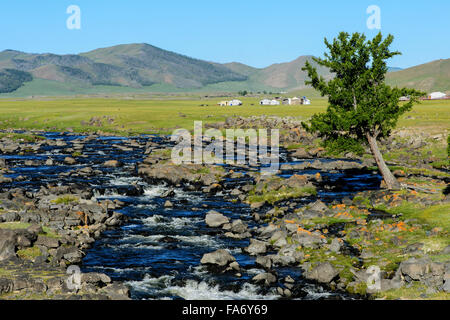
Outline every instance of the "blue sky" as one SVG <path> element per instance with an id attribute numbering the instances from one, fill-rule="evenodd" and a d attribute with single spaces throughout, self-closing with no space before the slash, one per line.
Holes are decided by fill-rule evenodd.
<path id="1" fill-rule="evenodd" d="M 239 0 L 157 0 L 108 0 L 21 0 L 3 1 L 0 5 L 0 23 L 1 31 L 0 50 L 11 49 L 37 53 L 50 52 L 62 54 L 83 52 L 102 47 L 125 43 L 146 43 L 193 57 L 222 63 L 236 61 L 262 68 L 273 63 L 290 61 L 301 55 L 322 55 L 325 48 L 323 42 L 324 37 L 331 39 L 343 30 L 350 32 L 363 32 L 371 38 L 379 31 L 367 29 L 366 21 L 369 16 L 366 12 L 368 5 L 378 5 L 381 10 L 381 30 L 383 34 L 391 33 L 396 37 L 393 47 L 404 54 L 393 59 L 388 65 L 404 68 L 438 59 L 450 58 L 450 46 L 449 36 L 450 24 L 450 0 L 415 1 L 411 0 L 349 0 L 339 1 L 327 0 L 315 1 L 293 0 Z M 72 4 L 81 7 L 81 30 L 68 30 L 65 22 L 69 16 L 66 12 L 67 7 Z"/>

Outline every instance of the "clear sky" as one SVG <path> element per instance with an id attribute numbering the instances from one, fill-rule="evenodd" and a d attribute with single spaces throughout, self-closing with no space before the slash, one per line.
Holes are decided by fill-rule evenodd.
<path id="1" fill-rule="evenodd" d="M 236 61 L 257 67 L 264 67 L 274 63 L 291 61 L 301 55 L 322 55 L 324 51 L 323 37 L 331 39 L 340 31 L 363 32 L 369 37 L 373 37 L 379 30 L 369 30 L 365 24 L 369 16 L 366 12 L 368 5 L 378 5 L 381 10 L 381 30 L 383 34 L 392 33 L 395 37 L 394 48 L 404 54 L 392 60 L 388 65 L 404 68 L 438 59 L 450 58 L 450 0 L 340 0 L 269 0 L 102 0 L 2 0 L 0 4 L 0 50 L 11 49 L 36 53 L 51 52 L 60 54 L 85 52 L 97 48 L 126 43 L 147 43 L 196 58 L 223 63 Z M 81 10 L 81 30 L 69 30 L 66 26 L 67 15 L 66 10 L 69 5 L 78 5 Z"/>

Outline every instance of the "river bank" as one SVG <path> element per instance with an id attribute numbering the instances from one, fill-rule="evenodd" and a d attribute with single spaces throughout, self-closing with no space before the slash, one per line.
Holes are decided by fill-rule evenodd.
<path id="1" fill-rule="evenodd" d="M 287 299 L 448 298 L 449 272 L 449 196 L 444 193 L 449 173 L 413 163 L 413 155 L 403 162 L 395 174 L 412 188 L 396 192 L 380 190 L 381 179 L 369 158 L 358 158 L 351 154 L 341 159 L 328 158 L 311 137 L 298 138 L 295 132 L 286 135 L 286 143 L 299 143 L 294 147 L 281 150 L 282 163 L 278 175 L 266 177 L 260 175 L 258 166 L 172 165 L 169 160 L 171 143 L 167 138 L 158 136 L 118 137 L 92 134 L 25 132 L 25 136 L 43 136 L 42 140 L 4 137 L 1 142 L 2 160 L 0 231 L 2 298 L 13 299 L 48 298 L 105 299 L 146 298 Z M 83 273 L 81 289 L 76 293 L 65 287 L 66 271 L 68 265 L 79 265 Z M 380 290 L 367 289 L 368 268 L 372 266 L 380 267 Z"/>

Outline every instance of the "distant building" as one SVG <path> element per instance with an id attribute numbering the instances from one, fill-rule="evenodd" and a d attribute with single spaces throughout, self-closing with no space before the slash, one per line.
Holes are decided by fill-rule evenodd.
<path id="1" fill-rule="evenodd" d="M 311 103 L 311 101 L 305 97 L 303 97 L 302 100 L 302 104 L 306 105 L 310 105 Z"/>
<path id="2" fill-rule="evenodd" d="M 260 101 L 260 105 L 269 105 L 271 104 L 271 100 L 269 99 L 263 99 Z"/>
<path id="3" fill-rule="evenodd" d="M 217 104 L 220 106 L 238 106 L 243 104 L 242 101 L 235 99 L 234 100 L 228 101 L 221 101 Z"/>
<path id="4" fill-rule="evenodd" d="M 282 104 L 285 105 L 290 105 L 291 103 L 291 98 L 285 98 L 282 100 Z"/>
<path id="5" fill-rule="evenodd" d="M 275 99 L 262 99 L 259 104 L 262 105 L 280 105 L 280 101 L 279 101 Z"/>
<path id="6" fill-rule="evenodd" d="M 239 106 L 243 104 L 242 101 L 235 99 L 228 102 L 229 107 L 230 106 Z"/>
<path id="7" fill-rule="evenodd" d="M 399 101 L 408 101 L 411 99 L 407 98 L 409 97 L 403 96 L 399 98 Z"/>
<path id="8" fill-rule="evenodd" d="M 278 99 L 274 99 L 272 100 L 268 99 L 264 99 L 260 101 L 260 105 L 281 105 L 279 104 L 288 105 L 301 105 L 305 104 L 306 105 L 310 105 L 311 101 L 304 96 L 301 98 L 296 97 L 290 98 L 282 98 L 278 97 Z"/>
<path id="9" fill-rule="evenodd" d="M 293 97 L 290 102 L 290 105 L 300 105 L 302 104 L 302 100 L 301 99 L 297 97 Z"/>
<path id="10" fill-rule="evenodd" d="M 445 93 L 439 92 L 433 92 L 428 95 L 428 99 L 441 99 L 446 98 L 447 95 Z"/>

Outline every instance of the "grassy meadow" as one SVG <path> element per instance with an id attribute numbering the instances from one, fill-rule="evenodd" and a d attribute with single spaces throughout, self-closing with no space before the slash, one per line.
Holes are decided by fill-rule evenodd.
<path id="1" fill-rule="evenodd" d="M 242 116 L 246 117 L 263 115 L 284 117 L 288 116 L 306 120 L 315 113 L 322 112 L 326 109 L 327 101 L 322 98 L 312 99 L 312 105 L 288 106 L 259 106 L 260 97 L 240 98 L 243 102 L 243 106 L 221 107 L 216 104 L 222 100 L 227 100 L 231 98 L 205 98 L 198 95 L 191 95 L 182 97 L 161 97 L 153 99 L 133 98 L 129 97 L 101 98 L 86 97 L 74 98 L 20 99 L 0 99 L 0 129 L 39 129 L 53 131 L 65 131 L 69 129 L 79 132 L 92 131 L 114 132 L 123 134 L 136 133 L 170 133 L 176 128 L 192 129 L 194 120 L 200 120 L 206 123 L 211 123 L 223 121 L 230 116 Z M 398 128 L 413 128 L 431 133 L 443 133 L 450 128 L 450 99 L 439 101 L 425 101 L 421 104 L 414 107 L 412 111 L 404 115 L 399 121 Z"/>
<path id="2" fill-rule="evenodd" d="M 218 106 L 217 102 L 231 98 L 202 99 L 198 97 L 192 97 L 177 100 L 169 99 L 148 100 L 132 99 L 111 99 L 91 98 L 44 100 L 0 100 L 0 129 L 13 128 L 56 130 L 65 131 L 69 127 L 76 131 L 88 131 L 101 130 L 106 132 L 161 133 L 170 133 L 175 128 L 192 129 L 194 120 L 200 120 L 206 123 L 223 121 L 230 116 L 241 116 L 248 117 L 254 115 L 294 116 L 305 120 L 315 113 L 325 110 L 326 100 L 316 100 L 311 106 L 259 106 L 259 98 L 242 98 L 243 106 L 223 107 Z M 83 121 L 88 122 L 94 117 L 105 117 L 115 120 L 110 122 L 103 120 L 101 126 L 89 126 L 81 123 Z"/>

